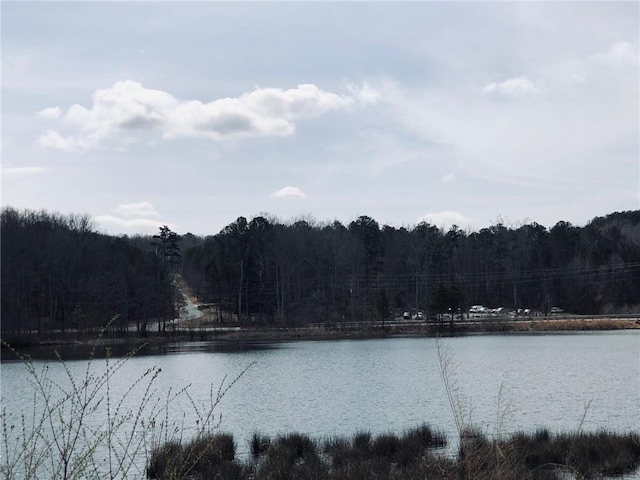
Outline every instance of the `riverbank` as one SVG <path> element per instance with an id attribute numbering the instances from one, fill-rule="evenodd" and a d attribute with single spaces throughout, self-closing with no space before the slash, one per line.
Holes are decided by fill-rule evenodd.
<path id="1" fill-rule="evenodd" d="M 190 321 L 188 326 L 175 326 L 164 332 L 150 331 L 143 334 L 139 332 L 106 332 L 101 335 L 95 331 L 91 331 L 41 334 L 34 332 L 27 332 L 4 334 L 2 340 L 15 348 L 41 346 L 88 345 L 108 346 L 115 345 L 125 345 L 132 348 L 145 344 L 162 344 L 186 341 L 269 341 L 363 339 L 408 336 L 424 336 L 429 337 L 474 334 L 496 334 L 554 332 L 605 331 L 640 329 L 640 320 L 633 318 L 599 317 L 564 317 L 521 320 L 499 320 L 433 323 L 415 322 L 324 324 L 311 324 L 293 327 L 253 327 L 243 328 L 233 325 L 210 324 Z"/>
<path id="2" fill-rule="evenodd" d="M 621 330 L 640 329 L 640 321 L 635 319 L 591 318 L 569 318 L 563 319 L 504 321 L 490 321 L 455 323 L 420 323 L 400 322 L 383 324 L 313 325 L 289 328 L 253 328 L 234 331 L 218 332 L 215 338 L 235 340 L 306 340 L 373 338 L 404 336 L 440 336 L 491 333 L 546 332 L 567 332 Z M 197 328 L 194 332 L 201 332 Z"/>

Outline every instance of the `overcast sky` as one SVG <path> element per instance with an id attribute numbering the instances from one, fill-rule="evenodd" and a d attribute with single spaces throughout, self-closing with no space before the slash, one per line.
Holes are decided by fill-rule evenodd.
<path id="1" fill-rule="evenodd" d="M 232 3 L 123 2 L 15 3 L 2 1 L 2 203 L 13 207 L 91 214 L 99 231 L 115 234 L 154 233 L 165 223 L 178 233 L 215 234 L 238 217 L 268 213 L 288 222 L 303 217 L 347 223 L 361 215 L 371 216 L 382 225 L 412 226 L 423 219 L 446 229 L 453 223 L 474 231 L 502 220 L 511 226 L 534 221 L 550 228 L 562 219 L 581 226 L 597 215 L 640 208 L 639 123 L 639 3 L 444 2 Z"/>

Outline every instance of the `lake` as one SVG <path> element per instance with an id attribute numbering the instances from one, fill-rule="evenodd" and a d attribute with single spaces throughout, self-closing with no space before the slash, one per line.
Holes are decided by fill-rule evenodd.
<path id="1" fill-rule="evenodd" d="M 183 394 L 171 402 L 170 415 L 189 432 L 197 428 L 191 400 L 197 405 L 207 405 L 212 389 L 246 371 L 229 390 L 215 410 L 221 416 L 220 429 L 234 434 L 240 455 L 249 453 L 248 440 L 254 432 L 270 435 L 295 431 L 317 437 L 348 435 L 365 430 L 374 433 L 399 432 L 425 422 L 443 431 L 454 441 L 456 429 L 442 379 L 438 356 L 438 343 L 450 353 L 449 383 L 457 385 L 463 411 L 468 414 L 468 422 L 490 435 L 546 427 L 553 431 L 599 430 L 638 431 L 640 424 L 640 331 L 615 332 L 493 335 L 474 335 L 446 338 L 393 338 L 366 340 L 305 341 L 277 343 L 249 343 L 233 345 L 211 342 L 194 342 L 168 345 L 159 350 L 147 350 L 129 359 L 110 381 L 110 394 L 113 399 L 125 398 L 124 407 L 135 410 L 145 389 L 138 388 L 127 394 L 128 389 L 147 369 L 157 366 L 162 370 L 153 384 L 153 398 L 162 399 L 188 385 L 191 399 Z M 14 415 L 30 404 L 32 385 L 25 380 L 25 368 L 21 363 L 4 361 L 1 366 L 3 406 Z M 35 360 L 36 368 L 46 367 L 48 376 L 61 384 L 65 384 L 65 370 L 58 361 Z M 80 377 L 86 372 L 87 361 L 70 359 L 65 366 L 72 375 Z M 105 361 L 95 359 L 93 367 L 100 371 Z M 98 425 L 105 416 L 92 420 Z"/>

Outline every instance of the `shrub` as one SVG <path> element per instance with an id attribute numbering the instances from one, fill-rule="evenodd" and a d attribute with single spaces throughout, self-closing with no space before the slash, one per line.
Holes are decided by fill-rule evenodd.
<path id="1" fill-rule="evenodd" d="M 235 443 L 231 434 L 210 434 L 183 444 L 176 441 L 172 441 L 152 451 L 147 470 L 147 478 L 159 480 L 194 478 L 208 479 L 212 478 L 239 479 L 243 478 L 243 466 L 235 460 Z"/>
<path id="2" fill-rule="evenodd" d="M 371 432 L 359 432 L 354 436 L 353 441 L 353 446 L 356 451 L 363 452 L 368 452 L 370 448 L 371 444 Z"/>
<path id="3" fill-rule="evenodd" d="M 279 437 L 270 443 L 263 457 L 259 462 L 256 472 L 256 479 L 267 478 L 273 480 L 284 480 L 302 478 L 311 480 L 327 478 L 328 473 L 326 463 L 322 461 L 316 443 L 307 436 L 296 433 L 292 433 Z"/>
<path id="4" fill-rule="evenodd" d="M 640 462 L 640 435 L 633 434 L 616 435 L 603 431 L 592 433 L 583 433 L 562 436 L 558 439 L 568 445 L 565 463 L 585 478 L 591 478 L 595 475 L 619 475 L 633 471 Z"/>
<path id="5" fill-rule="evenodd" d="M 617 434 L 608 432 L 564 434 L 551 434 L 546 428 L 530 433 L 518 432 L 508 437 L 491 439 L 476 430 L 465 429 L 457 458 L 441 455 L 433 448 L 443 445 L 446 439 L 441 433 L 435 433 L 427 426 L 423 425 L 399 435 L 387 433 L 372 437 L 370 433 L 362 432 L 350 438 L 336 437 L 318 443 L 305 435 L 294 433 L 278 437 L 274 440 L 254 433 L 252 441 L 267 449 L 261 456 L 256 456 L 250 464 L 240 464 L 235 457 L 235 445 L 230 435 L 216 435 L 195 440 L 186 445 L 171 441 L 156 452 L 149 464 L 148 471 L 149 477 L 159 479 L 190 478 L 194 479 L 269 480 L 301 479 L 318 480 L 352 480 L 385 479 L 420 480 L 427 478 L 441 480 L 557 480 L 569 478 L 601 478 L 605 475 L 617 475 L 633 471 L 640 462 L 640 438 L 638 434 Z M 191 465 L 191 469 L 184 469 L 184 465 Z"/>
<path id="6" fill-rule="evenodd" d="M 250 446 L 251 452 L 254 457 L 258 457 L 264 454 L 269 446 L 271 441 L 268 436 L 264 436 L 256 432 L 254 432 L 250 441 Z"/>

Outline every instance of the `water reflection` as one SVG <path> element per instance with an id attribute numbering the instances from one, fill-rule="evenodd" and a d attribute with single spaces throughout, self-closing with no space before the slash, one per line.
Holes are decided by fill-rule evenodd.
<path id="1" fill-rule="evenodd" d="M 280 348 L 281 343 L 277 342 L 251 341 L 230 341 L 204 341 L 198 342 L 188 341 L 140 344 L 132 343 L 121 343 L 113 345 L 102 345 L 94 346 L 90 344 L 50 345 L 33 346 L 16 348 L 16 352 L 20 355 L 28 357 L 34 360 L 56 360 L 60 358 L 66 361 L 85 360 L 92 358 L 101 359 L 106 357 L 108 351 L 112 358 L 124 357 L 134 352 L 136 357 L 198 353 L 222 353 L 229 354 L 268 350 Z M 20 361 L 14 351 L 2 345 L 1 358 L 2 363 Z"/>

